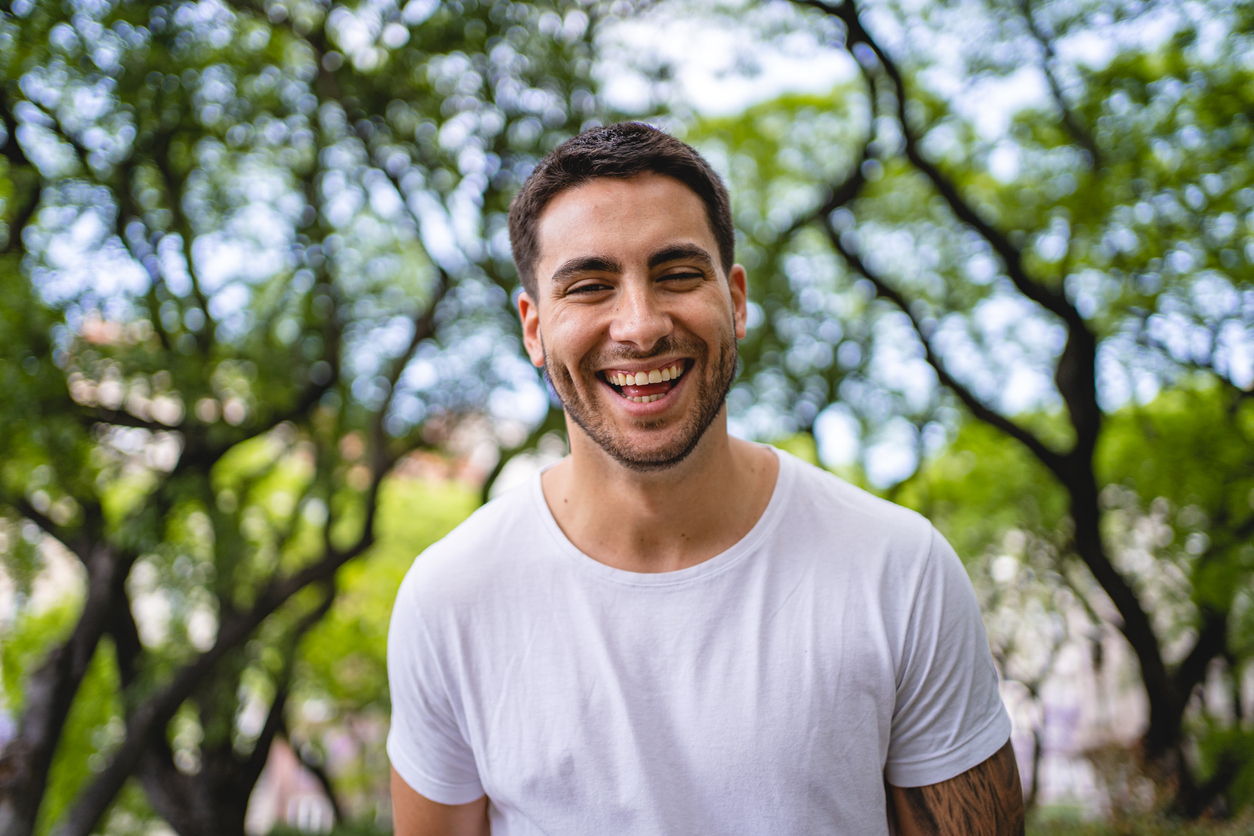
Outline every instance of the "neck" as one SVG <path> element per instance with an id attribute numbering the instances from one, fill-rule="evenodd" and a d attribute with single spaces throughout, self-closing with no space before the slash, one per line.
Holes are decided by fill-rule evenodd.
<path id="1" fill-rule="evenodd" d="M 727 550 L 747 534 L 768 505 L 778 473 L 778 459 L 772 451 L 728 436 L 725 413 L 713 422 L 692 453 L 677 465 L 660 471 L 640 472 L 624 467 L 604 452 L 572 422 L 567 421 L 572 455 L 544 473 L 542 483 L 545 496 L 559 526 L 575 546 L 593 559 L 622 570 L 651 573 L 673 571 L 701 563 Z"/>

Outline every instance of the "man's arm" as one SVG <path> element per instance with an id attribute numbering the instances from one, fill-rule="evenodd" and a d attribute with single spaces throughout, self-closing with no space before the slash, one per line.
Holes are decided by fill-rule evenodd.
<path id="1" fill-rule="evenodd" d="M 391 772 L 391 791 L 393 811 L 393 823 L 395 836 L 489 836 L 490 832 L 487 811 L 488 800 L 486 795 L 475 801 L 459 805 L 446 805 L 429 800 L 411 788 L 393 768 Z"/>
<path id="2" fill-rule="evenodd" d="M 951 779 L 927 786 L 906 788 L 890 785 L 891 804 L 901 836 L 1021 836 L 1025 829 L 1023 798 L 1017 766 L 1012 746 L 1008 741 L 998 752 L 982 763 Z"/>

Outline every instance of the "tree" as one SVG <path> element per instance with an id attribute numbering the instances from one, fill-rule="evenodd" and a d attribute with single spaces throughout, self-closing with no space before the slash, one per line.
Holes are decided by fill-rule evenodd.
<path id="1" fill-rule="evenodd" d="M 993 656 L 1004 682 L 1019 684 L 1031 715 L 1030 771 L 1022 775 L 1029 812 L 1039 799 L 1044 720 L 1043 687 L 1051 675 L 1060 652 L 1069 641 L 1086 641 L 1099 665 L 1104 639 L 1101 616 L 1084 606 L 1095 590 L 1063 560 L 1068 545 L 1063 531 L 1067 508 L 1065 494 L 1026 450 L 1007 444 L 998 431 L 973 421 L 961 427 L 952 441 L 891 492 L 894 500 L 917 510 L 933 522 L 964 558 L 979 597 Z"/>
<path id="2" fill-rule="evenodd" d="M 540 154 L 592 117 L 590 12 L 578 3 L 432 2 L 387 3 L 54 3 L 20 0 L 0 6 L 0 375 L 7 393 L 0 406 L 0 508 L 15 531 L 30 523 L 81 561 L 88 582 L 65 634 L 52 638 L 42 662 L 26 669 L 17 735 L 0 754 L 0 833 L 45 832 L 60 815 L 57 834 L 89 834 L 131 775 L 138 777 L 149 803 L 181 833 L 241 833 L 247 798 L 273 737 L 283 731 L 294 649 L 335 600 L 338 570 L 372 548 L 385 478 L 408 451 L 434 446 L 467 415 L 546 413 L 547 404 L 525 408 L 536 377 L 517 356 L 504 214 L 509 196 Z M 98 764 L 65 811 L 50 808 L 45 792 L 54 762 L 67 769 L 65 729 L 94 665 L 116 672 L 114 695 L 121 734 L 100 744 Z M 168 606 L 168 619 L 136 619 L 138 598 Z M 260 724 L 248 725 L 242 704 L 262 696 L 269 702 Z"/>
<path id="3" fill-rule="evenodd" d="M 1191 760 L 1186 713 L 1213 662 L 1227 660 L 1226 678 L 1235 684 L 1248 660 L 1251 508 L 1247 495 L 1254 291 L 1246 226 L 1254 200 L 1250 145 L 1249 5 L 1197 5 L 1186 12 L 1152 3 L 1119 5 L 945 3 L 909 10 L 844 1 L 798 0 L 804 23 L 855 59 L 861 81 L 823 97 L 793 97 L 697 127 L 696 138 L 728 159 L 745 259 L 756 277 L 754 325 L 743 354 L 746 376 L 731 400 L 749 425 L 808 431 L 828 420 L 859 419 L 872 478 L 877 440 L 893 433 L 916 446 L 916 454 L 878 468 L 881 487 L 910 474 L 924 452 L 941 448 L 964 414 L 1020 448 L 1038 475 L 1023 490 L 1062 496 L 1066 512 L 1042 529 L 1058 546 L 1053 566 L 1062 575 L 1082 566 L 1093 598 L 1105 598 L 1138 663 L 1150 708 L 1141 753 L 1160 779 L 1175 789 L 1177 810 L 1192 815 L 1241 802 L 1233 777 L 1248 770 L 1250 746 L 1232 734 L 1224 755 Z M 1127 489 L 1143 513 L 1161 495 L 1206 529 L 1183 561 L 1175 538 L 1153 551 L 1154 560 L 1179 562 L 1187 601 L 1169 632 L 1160 621 L 1159 603 L 1121 560 L 1114 495 Z M 962 111 L 1001 78 L 1025 78 L 1025 60 L 1044 95 L 1016 114 L 1005 132 L 981 133 Z M 1167 422 L 1171 409 L 1225 442 L 1225 449 L 1165 442 L 1149 420 L 1133 445 L 1121 409 L 1157 401 Z M 1084 34 L 1109 44 L 1108 58 L 1090 65 L 1059 57 Z M 1182 629 L 1191 637 L 1182 653 L 1166 641 Z M 1150 19 L 1170 34 L 1154 41 L 1141 24 Z M 769 422 L 753 423 L 765 403 Z"/>
<path id="4" fill-rule="evenodd" d="M 381 495 L 378 539 L 370 554 L 344 568 L 339 576 L 340 592 L 333 610 L 310 631 L 301 648 L 293 678 L 293 694 L 316 711 L 301 713 L 289 722 L 288 741 L 304 764 L 326 778 L 325 788 L 349 818 L 375 814 L 372 804 L 387 800 L 388 765 L 381 734 L 386 729 L 390 707 L 386 667 L 386 641 L 392 606 L 401 582 L 419 550 L 435 542 L 475 510 L 478 497 L 473 485 L 426 483 L 416 480 L 393 480 Z M 414 515 L 413 508 L 423 508 L 423 515 Z"/>

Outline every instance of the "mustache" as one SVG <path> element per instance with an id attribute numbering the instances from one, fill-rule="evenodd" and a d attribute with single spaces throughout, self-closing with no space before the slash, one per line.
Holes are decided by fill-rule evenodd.
<path id="1" fill-rule="evenodd" d="M 680 354 L 698 359 L 706 355 L 707 349 L 704 343 L 688 339 L 677 339 L 672 335 L 663 336 L 649 351 L 637 351 L 625 347 L 585 358 L 581 365 L 583 371 L 590 373 L 609 364 L 617 362 L 638 362 L 671 355 Z"/>

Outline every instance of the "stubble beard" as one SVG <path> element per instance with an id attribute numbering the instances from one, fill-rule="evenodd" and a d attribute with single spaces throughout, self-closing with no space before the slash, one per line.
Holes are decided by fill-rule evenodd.
<path id="1" fill-rule="evenodd" d="M 676 467 L 691 454 L 722 409 L 734 378 L 738 354 L 735 337 L 724 337 L 717 357 L 711 360 L 708 344 L 697 341 L 678 341 L 666 336 L 647 354 L 624 353 L 595 358 L 587 357 L 581 362 L 580 373 L 584 381 L 595 381 L 594 386 L 600 385 L 596 372 L 597 362 L 629 361 L 636 362 L 676 354 L 692 357 L 695 362 L 685 375 L 694 377 L 685 385 L 696 386 L 696 402 L 694 408 L 683 420 L 672 442 L 656 450 L 643 451 L 629 445 L 609 420 L 581 396 L 567 368 L 563 366 L 554 367 L 542 342 L 545 363 L 544 371 L 569 417 L 599 446 L 619 464 L 631 470 L 644 473 L 661 471 Z M 637 428 L 647 431 L 662 429 L 668 422 L 660 419 L 636 423 Z M 698 378 L 695 373 L 709 368 L 712 361 L 714 374 Z"/>

